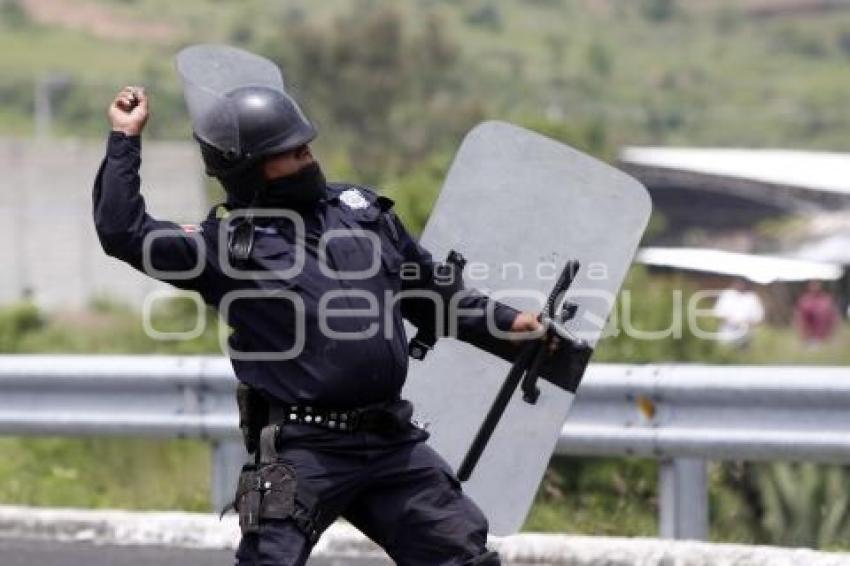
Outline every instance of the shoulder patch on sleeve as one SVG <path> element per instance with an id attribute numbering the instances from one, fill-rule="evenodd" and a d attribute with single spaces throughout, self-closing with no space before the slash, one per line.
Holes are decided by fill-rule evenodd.
<path id="1" fill-rule="evenodd" d="M 184 233 L 198 233 L 203 231 L 202 226 L 195 224 L 183 224 L 179 226 Z"/>

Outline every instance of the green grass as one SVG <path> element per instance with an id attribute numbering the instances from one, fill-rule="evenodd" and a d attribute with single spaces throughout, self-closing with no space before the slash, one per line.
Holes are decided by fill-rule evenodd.
<path id="1" fill-rule="evenodd" d="M 657 501 L 656 497 L 657 465 L 654 461 L 629 458 L 588 458 L 554 457 L 535 500 L 535 504 L 523 528 L 524 531 L 621 536 L 657 536 Z"/>
<path id="2" fill-rule="evenodd" d="M 21 505 L 162 510 L 210 511 L 210 446 L 202 441 L 86 438 L 82 439 L 56 438 L 8 438 L 0 438 L 0 503 Z"/>
<path id="3" fill-rule="evenodd" d="M 192 511 L 210 511 L 210 446 L 204 441 L 121 438 L 7 438 L 0 438 L 0 503 L 10 504 L 141 509 L 182 509 Z M 104 298 L 93 301 L 91 310 L 81 313 L 58 313 L 48 317 L 27 303 L 0 309 L 0 352 L 27 353 L 157 353 L 190 354 L 217 352 L 217 328 L 212 324 L 203 337 L 190 342 L 163 342 L 150 339 L 143 333 L 140 316 Z M 154 315 L 154 327 L 164 332 L 184 329 L 193 322 L 188 314 L 194 307 L 181 302 L 173 302 Z"/>
<path id="4" fill-rule="evenodd" d="M 167 68 L 168 88 L 177 88 L 170 62 L 180 45 L 200 41 L 246 41 L 254 45 L 286 42 L 281 29 L 301 17 L 325 25 L 319 33 L 331 34 L 335 20 L 366 5 L 390 7 L 406 16 L 409 29 L 416 29 L 426 12 L 437 12 L 461 49 L 467 87 L 487 106 L 488 114 L 511 118 L 530 115 L 541 117 L 548 107 L 561 106 L 568 123 L 597 116 L 610 132 L 611 143 L 657 143 L 801 147 L 850 149 L 846 134 L 850 113 L 843 102 L 850 96 L 850 83 L 844 80 L 849 64 L 850 11 L 834 11 L 802 17 L 760 20 L 744 15 L 738 3 L 707 9 L 702 1 L 678 2 L 681 7 L 669 21 L 650 22 L 641 13 L 642 0 L 586 3 L 578 0 L 535 2 L 517 0 L 458 2 L 443 0 L 399 3 L 338 0 L 325 2 L 254 0 L 239 2 L 190 0 L 178 3 L 165 0 L 103 1 L 98 3 L 121 20 L 172 24 L 177 31 L 172 39 L 149 44 L 140 40 L 115 41 L 57 27 L 29 26 L 3 30 L 0 40 L 0 82 L 27 79 L 47 71 L 65 72 L 106 91 L 143 77 L 149 64 Z M 490 4 L 498 15 L 499 26 L 476 25 L 469 16 Z M 20 124 L 0 116 L 0 128 L 7 133 L 21 132 Z M 666 126 L 653 125 L 648 116 L 653 112 L 669 118 Z"/>
<path id="5" fill-rule="evenodd" d="M 31 79 L 46 73 L 65 73 L 79 80 L 99 84 L 123 84 L 137 77 L 145 62 L 156 53 L 155 47 L 137 42 L 104 41 L 79 31 L 37 27 L 26 27 L 18 30 L 1 30 L 0 35 L 0 53 L 7 54 L 0 57 L 0 77 L 3 82 L 16 79 Z"/>
<path id="6" fill-rule="evenodd" d="M 802 342 L 796 332 L 790 329 L 765 326 L 758 329 L 750 346 L 747 350 L 735 354 L 734 359 L 736 363 L 750 364 L 763 364 L 828 365 L 843 366 L 850 365 L 850 327 L 844 324 L 829 343 L 816 346 L 808 346 Z"/>
<path id="7" fill-rule="evenodd" d="M 4 135 L 21 136 L 32 136 L 34 133 L 34 120 L 31 114 L 22 113 L 16 109 L 8 109 L 0 108 L 0 130 Z"/>

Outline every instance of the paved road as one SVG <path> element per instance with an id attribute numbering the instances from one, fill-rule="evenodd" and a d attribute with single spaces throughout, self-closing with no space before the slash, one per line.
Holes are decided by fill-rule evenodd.
<path id="1" fill-rule="evenodd" d="M 86 543 L 67 543 L 38 540 L 17 540 L 0 538 L 0 566 L 161 566 L 166 564 L 170 566 L 232 566 L 233 561 L 232 551 L 193 550 L 165 548 L 99 546 Z M 388 561 L 345 558 L 343 559 L 317 559 L 309 561 L 309 566 L 387 566 L 392 563 Z"/>

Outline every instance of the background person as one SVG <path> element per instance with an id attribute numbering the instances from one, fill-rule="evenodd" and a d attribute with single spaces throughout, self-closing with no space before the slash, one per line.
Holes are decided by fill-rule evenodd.
<path id="1" fill-rule="evenodd" d="M 794 317 L 794 322 L 802 341 L 809 345 L 821 344 L 830 340 L 834 335 L 840 319 L 839 311 L 833 296 L 823 288 L 820 281 L 815 280 L 808 282 L 806 291 L 800 296 L 795 306 Z"/>
<path id="2" fill-rule="evenodd" d="M 721 292 L 713 309 L 713 314 L 721 320 L 721 325 L 718 332 L 717 338 L 719 342 L 740 348 L 747 347 L 752 337 L 754 327 L 763 322 L 765 315 L 763 304 L 760 298 L 747 281 L 740 279 L 736 279 L 731 287 Z"/>

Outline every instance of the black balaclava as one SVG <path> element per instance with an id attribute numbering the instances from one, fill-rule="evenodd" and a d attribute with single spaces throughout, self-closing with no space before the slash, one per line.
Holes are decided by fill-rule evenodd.
<path id="1" fill-rule="evenodd" d="M 242 208 L 246 208 L 257 206 L 257 201 L 256 194 L 258 187 L 263 187 L 266 182 L 263 175 L 262 167 L 259 165 L 253 165 L 247 169 L 236 174 L 230 175 L 219 175 L 218 178 L 225 190 L 226 194 L 226 206 L 231 209 Z"/>
<path id="2" fill-rule="evenodd" d="M 326 179 L 318 163 L 314 161 L 291 174 L 267 181 L 258 199 L 258 206 L 268 208 L 282 208 L 305 212 L 314 209 L 327 195 Z"/>
<path id="3" fill-rule="evenodd" d="M 318 163 L 312 162 L 294 173 L 271 180 L 265 180 L 262 164 L 255 164 L 234 175 L 218 177 L 227 191 L 227 208 L 282 208 L 304 213 L 314 210 L 319 203 L 327 194 L 326 180 Z M 236 222 L 228 241 L 228 249 L 231 260 L 246 260 L 252 255 L 254 244 L 254 221 L 251 214 Z"/>

